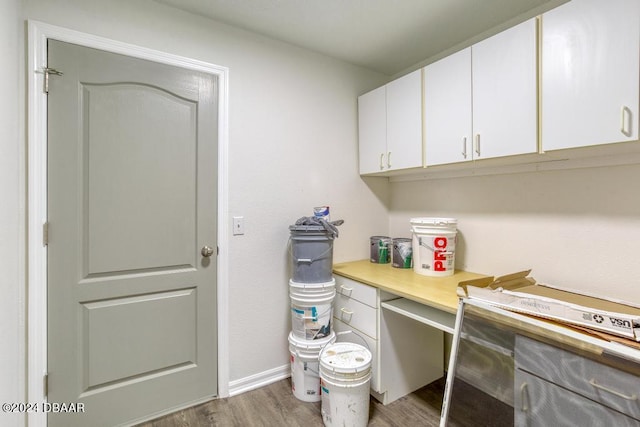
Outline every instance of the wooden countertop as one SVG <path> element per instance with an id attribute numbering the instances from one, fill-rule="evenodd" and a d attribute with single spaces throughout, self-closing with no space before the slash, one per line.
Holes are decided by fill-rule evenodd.
<path id="1" fill-rule="evenodd" d="M 434 277 L 417 274 L 411 269 L 394 268 L 389 264 L 374 264 L 367 259 L 357 261 L 333 264 L 333 270 L 334 274 L 349 278 L 414 301 L 437 308 L 450 313 L 456 313 L 459 301 L 456 291 L 459 282 L 488 276 L 482 274 L 456 270 L 452 276 L 442 277 Z"/>

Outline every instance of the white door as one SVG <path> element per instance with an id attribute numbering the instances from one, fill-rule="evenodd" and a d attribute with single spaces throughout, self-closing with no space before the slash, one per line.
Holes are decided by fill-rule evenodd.
<path id="1" fill-rule="evenodd" d="M 471 48 L 466 48 L 429 65 L 424 68 L 424 93 L 425 165 L 430 166 L 451 163 L 463 162 L 472 160 L 471 144 L 472 132 L 472 109 Z"/>
<path id="2" fill-rule="evenodd" d="M 48 101 L 48 338 L 49 402 L 83 403 L 84 413 L 48 414 L 49 426 L 107 426 L 123 424 L 217 395 L 217 355 L 216 292 L 217 133 L 216 76 L 50 40 L 48 46 L 48 66 L 64 73 L 50 78 Z"/>
<path id="3" fill-rule="evenodd" d="M 481 159 L 537 152 L 537 42 L 536 19 L 531 19 L 476 44 L 472 48 L 473 121 L 474 143 L 473 153 L 474 159 Z"/>
<path id="4" fill-rule="evenodd" d="M 638 136 L 640 89 L 640 50 L 637 45 L 640 38 L 640 3 L 636 0 L 574 0 L 544 14 L 542 18 L 542 83 L 541 87 L 542 107 L 542 150 L 550 150 L 636 140 Z"/>

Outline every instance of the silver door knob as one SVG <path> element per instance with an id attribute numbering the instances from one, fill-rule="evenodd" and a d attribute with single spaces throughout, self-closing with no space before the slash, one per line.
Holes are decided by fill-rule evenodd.
<path id="1" fill-rule="evenodd" d="M 208 246 L 204 246 L 201 250 L 201 253 L 203 257 L 210 257 L 213 255 L 214 251 L 214 249 Z"/>

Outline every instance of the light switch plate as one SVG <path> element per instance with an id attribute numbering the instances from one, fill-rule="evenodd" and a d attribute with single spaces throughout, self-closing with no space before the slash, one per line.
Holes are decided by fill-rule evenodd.
<path id="1" fill-rule="evenodd" d="M 243 235 L 244 233 L 244 217 L 242 216 L 235 216 L 237 217 L 233 217 L 233 235 Z"/>

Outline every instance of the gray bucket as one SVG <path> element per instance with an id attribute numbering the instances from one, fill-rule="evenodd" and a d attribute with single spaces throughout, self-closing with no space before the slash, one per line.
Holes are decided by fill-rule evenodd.
<path id="1" fill-rule="evenodd" d="M 324 227 L 320 226 L 306 225 L 293 225 L 289 227 L 291 232 L 290 241 L 290 250 L 292 266 L 292 281 L 300 283 L 315 283 L 330 282 L 332 278 L 333 250 L 333 235 L 327 232 Z"/>

